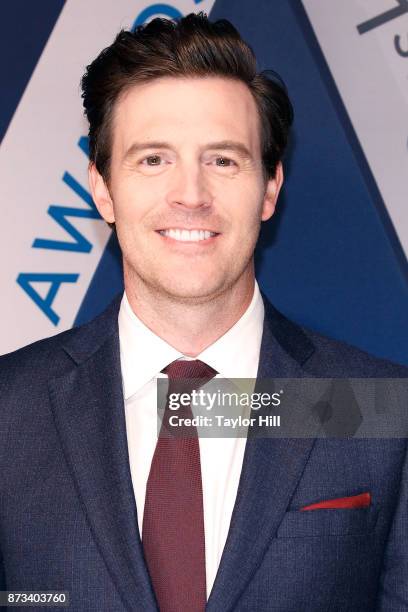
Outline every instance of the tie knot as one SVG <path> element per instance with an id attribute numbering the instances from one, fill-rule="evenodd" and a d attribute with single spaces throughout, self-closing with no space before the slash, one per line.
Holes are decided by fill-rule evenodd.
<path id="1" fill-rule="evenodd" d="M 215 376 L 218 372 L 207 364 L 199 360 L 175 360 L 161 371 L 168 375 L 168 383 L 167 398 L 160 437 L 172 437 L 176 434 L 173 426 L 168 429 L 168 420 L 170 415 L 169 402 L 172 394 L 177 394 L 179 397 L 191 394 L 201 388 Z M 183 402 L 179 407 L 179 414 L 181 414 L 186 418 L 193 418 L 190 403 L 185 396 Z M 197 430 L 195 426 L 188 426 L 186 425 L 181 428 L 177 428 L 176 433 L 181 431 L 184 438 L 189 432 L 192 437 L 197 437 Z"/>
<path id="2" fill-rule="evenodd" d="M 200 360 L 176 360 L 172 362 L 161 371 L 167 375 L 170 381 L 181 379 L 191 380 L 197 380 L 202 384 L 204 384 L 203 379 L 207 381 L 211 380 L 218 372 L 205 363 Z"/>

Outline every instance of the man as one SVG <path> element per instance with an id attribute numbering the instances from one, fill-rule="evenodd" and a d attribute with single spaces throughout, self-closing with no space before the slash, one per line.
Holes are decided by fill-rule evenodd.
<path id="1" fill-rule="evenodd" d="M 180 378 L 195 379 L 198 387 L 213 378 L 407 377 L 407 370 L 301 328 L 284 318 L 260 293 L 254 277 L 253 254 L 261 223 L 273 215 L 283 179 L 282 158 L 292 117 L 291 105 L 279 80 L 256 73 L 254 55 L 228 21 L 211 23 L 202 15 L 190 15 L 177 23 L 157 19 L 133 32 L 123 32 L 88 68 L 82 84 L 85 110 L 90 124 L 90 183 L 94 201 L 103 218 L 115 227 L 123 256 L 125 292 L 99 318 L 87 324 L 1 358 L 0 585 L 3 590 L 69 591 L 71 610 L 245 611 L 408 610 L 407 481 L 406 439 L 243 438 L 157 439 L 155 390 L 158 378 L 167 379 L 171 390 Z"/>

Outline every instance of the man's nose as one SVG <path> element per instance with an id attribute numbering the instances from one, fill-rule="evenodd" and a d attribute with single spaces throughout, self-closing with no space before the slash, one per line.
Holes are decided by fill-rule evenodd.
<path id="1" fill-rule="evenodd" d="M 173 206 L 181 206 L 191 209 L 211 206 L 212 198 L 207 179 L 205 176 L 204 168 L 198 163 L 184 163 L 175 168 L 171 180 L 170 188 L 167 195 L 168 203 Z"/>

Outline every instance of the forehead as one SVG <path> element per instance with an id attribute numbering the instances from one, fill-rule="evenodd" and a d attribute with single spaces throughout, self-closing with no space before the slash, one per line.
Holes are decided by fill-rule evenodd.
<path id="1" fill-rule="evenodd" d="M 135 141 L 156 140 L 172 142 L 176 145 L 188 142 L 199 145 L 205 142 L 233 139 L 242 141 L 253 153 L 260 151 L 260 123 L 256 103 L 248 87 L 240 81 L 221 77 L 189 78 L 167 77 L 130 87 L 116 102 L 113 118 L 113 148 L 125 151 Z"/>

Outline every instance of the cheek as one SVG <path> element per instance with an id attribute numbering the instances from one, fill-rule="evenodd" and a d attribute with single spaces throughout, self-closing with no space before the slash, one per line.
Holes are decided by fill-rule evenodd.
<path id="1" fill-rule="evenodd" d="M 230 197 L 229 213 L 232 221 L 240 231 L 241 234 L 247 234 L 256 230 L 258 227 L 261 221 L 263 206 L 263 195 L 256 186 L 252 189 L 241 189 Z"/>
<path id="2" fill-rule="evenodd" d="M 121 188 L 115 193 L 114 202 L 115 215 L 118 222 L 127 223 L 133 225 L 140 221 L 149 212 L 149 198 L 151 198 L 151 194 L 147 191 L 146 192 L 140 188 L 136 189 L 127 183 L 121 185 Z"/>

